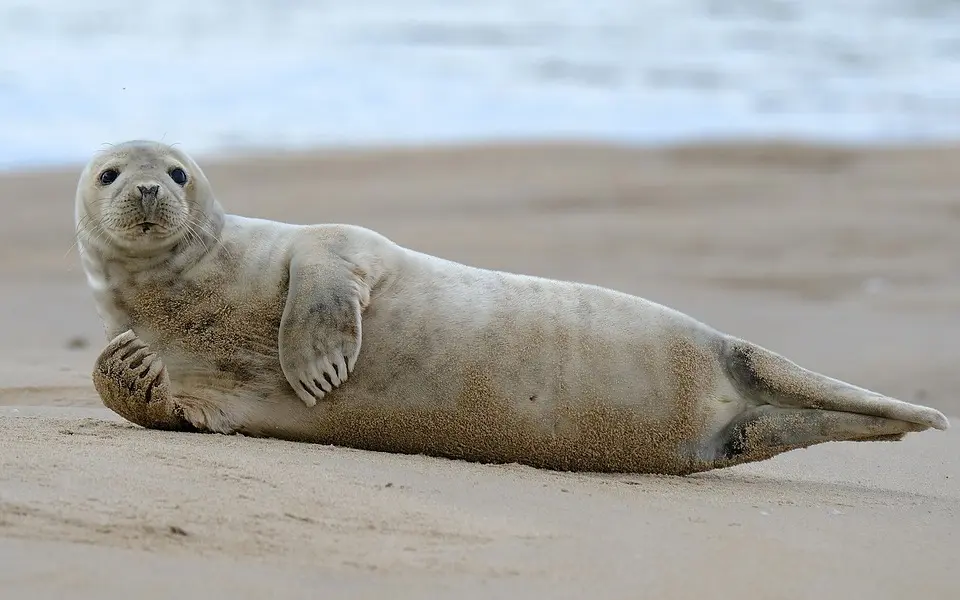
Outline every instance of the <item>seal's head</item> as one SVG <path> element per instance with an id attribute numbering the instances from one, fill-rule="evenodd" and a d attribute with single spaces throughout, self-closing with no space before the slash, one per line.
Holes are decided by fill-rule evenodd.
<path id="1" fill-rule="evenodd" d="M 115 145 L 95 155 L 86 166 L 79 180 L 76 199 L 76 223 L 82 243 L 106 247 L 133 255 L 151 254 L 164 251 L 183 241 L 199 240 L 217 233 L 210 228 L 216 225 L 211 218 L 221 212 L 207 179 L 197 164 L 183 151 L 158 142 L 135 140 Z"/>

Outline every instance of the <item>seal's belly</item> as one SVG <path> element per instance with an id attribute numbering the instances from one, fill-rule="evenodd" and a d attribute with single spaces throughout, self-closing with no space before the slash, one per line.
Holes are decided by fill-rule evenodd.
<path id="1" fill-rule="evenodd" d="M 311 419 L 309 438 L 321 442 L 385 451 L 420 453 L 491 462 L 521 461 L 551 468 L 599 470 L 669 469 L 665 463 L 688 455 L 679 449 L 699 427 L 698 402 L 713 382 L 712 362 L 702 347 L 681 336 L 670 337 L 656 310 L 650 311 L 630 297 L 551 282 L 531 281 L 532 289 L 486 287 L 486 298 L 454 293 L 434 299 L 427 284 L 416 288 L 425 301 L 417 305 L 385 298 L 373 303 L 364 318 L 364 341 L 352 378 Z M 707 367 L 698 375 L 677 379 L 677 365 L 684 369 L 697 361 Z"/>

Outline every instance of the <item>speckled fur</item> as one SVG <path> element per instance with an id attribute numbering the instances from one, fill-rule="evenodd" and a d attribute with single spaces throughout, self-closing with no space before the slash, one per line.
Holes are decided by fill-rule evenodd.
<path id="1" fill-rule="evenodd" d="M 640 298 L 599 287 L 474 268 L 403 248 L 373 231 L 349 225 L 297 226 L 225 214 L 198 166 L 184 152 L 153 142 L 128 142 L 94 157 L 78 184 L 77 215 L 83 261 L 110 343 L 97 363 L 94 377 L 105 403 L 128 419 L 145 426 L 245 434 L 488 462 L 516 462 L 552 469 L 684 474 L 767 458 L 784 451 L 830 440 L 894 439 L 907 432 L 947 425 L 938 411 L 903 403 L 809 372 L 760 347 L 719 332 L 684 314 Z M 111 203 L 98 202 L 96 175 L 109 162 L 158 179 L 155 165 L 169 166 L 174 161 L 190 173 L 190 182 L 180 206 L 205 225 L 197 236 L 118 243 L 109 230 Z M 310 407 L 304 402 L 281 367 L 284 322 L 293 335 L 323 343 L 331 330 L 360 345 L 350 378 Z M 120 343 L 144 345 L 164 368 L 127 358 L 117 352 Z M 354 330 L 346 325 L 354 303 L 362 315 Z M 146 372 L 156 380 L 152 393 L 143 393 Z M 145 396 L 152 404 L 139 414 L 136 407 Z"/>

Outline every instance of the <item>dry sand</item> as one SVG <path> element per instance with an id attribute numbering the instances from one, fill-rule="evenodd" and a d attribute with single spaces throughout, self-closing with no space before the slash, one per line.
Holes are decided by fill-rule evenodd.
<path id="1" fill-rule="evenodd" d="M 831 444 L 783 455 L 767 462 L 684 478 L 558 473 L 255 439 L 156 432 L 132 427 L 102 408 L 90 384 L 89 369 L 105 340 L 71 246 L 73 193 L 78 169 L 0 177 L 0 323 L 0 594 L 1 598 L 330 597 L 447 598 L 703 598 L 960 598 L 960 369 L 960 149 L 886 150 L 721 146 L 649 151 L 585 145 L 527 146 L 400 152 L 376 151 L 202 161 L 224 204 L 233 212 L 297 222 L 352 222 L 377 229 L 402 244 L 476 265 L 586 281 L 649 297 L 776 350 L 808 366 L 897 397 L 929 404 L 954 417 L 954 429 L 913 434 L 901 443 Z"/>

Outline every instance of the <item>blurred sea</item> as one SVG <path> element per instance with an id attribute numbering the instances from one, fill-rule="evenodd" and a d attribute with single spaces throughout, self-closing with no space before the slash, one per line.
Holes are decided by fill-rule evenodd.
<path id="1" fill-rule="evenodd" d="M 577 137 L 646 143 L 717 137 L 776 136 L 854 142 L 923 141 L 960 137 L 960 0 L 162 0 L 0 0 L 0 168 L 83 161 L 104 143 L 142 136 L 179 142 L 195 153 L 245 147 L 291 148 L 341 144 L 406 143 L 529 137 Z"/>

